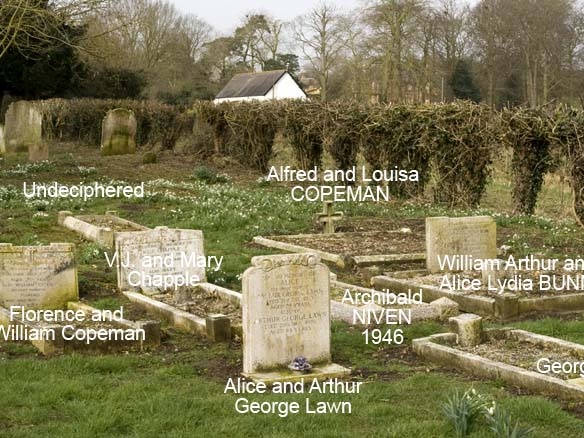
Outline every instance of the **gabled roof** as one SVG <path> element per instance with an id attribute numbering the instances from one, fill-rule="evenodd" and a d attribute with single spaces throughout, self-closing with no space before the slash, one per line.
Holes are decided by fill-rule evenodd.
<path id="1" fill-rule="evenodd" d="M 274 86 L 287 72 L 286 70 L 276 70 L 254 73 L 244 73 L 235 75 L 217 95 L 216 99 L 228 98 L 249 97 L 265 96 Z"/>

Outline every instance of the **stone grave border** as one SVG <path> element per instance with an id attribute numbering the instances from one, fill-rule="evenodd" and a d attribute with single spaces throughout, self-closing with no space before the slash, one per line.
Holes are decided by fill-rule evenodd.
<path id="1" fill-rule="evenodd" d="M 452 301 L 442 298 L 429 303 L 423 303 L 421 306 L 418 302 L 410 308 L 412 323 L 428 320 L 435 320 L 442 321 L 458 313 L 458 304 Z M 367 306 L 357 306 L 341 302 L 331 299 L 331 319 L 343 321 L 351 325 L 357 325 L 361 326 L 363 324 L 353 324 L 353 312 L 362 310 Z M 332 275 L 331 280 L 331 288 L 349 289 L 360 292 L 367 293 L 372 293 L 376 295 L 383 294 L 385 292 L 337 281 Z M 402 307 L 397 305 L 394 308 L 398 309 Z M 374 309 L 369 312 L 375 313 Z"/>
<path id="2" fill-rule="evenodd" d="M 271 236 L 267 237 L 257 236 L 253 238 L 253 242 L 260 245 L 268 248 L 277 249 L 293 253 L 298 253 L 311 252 L 319 255 L 321 259 L 335 264 L 338 267 L 342 269 L 349 268 L 356 265 L 361 267 L 376 264 L 385 264 L 415 261 L 426 261 L 426 253 L 383 254 L 369 255 L 341 255 L 316 249 L 274 240 L 273 237 L 304 238 L 319 237 L 317 238 L 338 236 L 341 237 L 349 237 L 355 233 L 345 232 L 344 233 L 324 234 L 303 234 L 279 236 Z M 394 233 L 401 233 L 397 229 Z M 361 235 L 367 233 L 360 232 Z"/>
<path id="3" fill-rule="evenodd" d="M 114 249 L 116 234 L 110 227 L 99 227 L 83 220 L 90 217 L 101 216 L 99 215 L 90 215 L 74 216 L 72 212 L 68 211 L 60 211 L 58 214 L 58 224 L 79 234 L 86 239 L 94 242 L 108 249 Z M 135 231 L 147 231 L 151 229 L 134 222 L 118 217 L 117 212 L 113 211 L 107 211 L 103 216 L 114 223 L 135 228 Z"/>
<path id="4" fill-rule="evenodd" d="M 129 348 L 139 346 L 141 350 L 158 347 L 160 344 L 160 322 L 156 321 L 132 321 L 125 319 L 117 321 L 107 321 L 111 324 L 122 329 L 144 329 L 147 338 L 143 341 L 128 341 L 122 342 L 113 340 L 107 341 L 97 340 L 93 341 L 88 345 L 80 342 L 76 343 L 66 342 L 61 336 L 55 336 L 55 340 L 32 340 L 28 341 L 42 354 L 46 356 L 51 356 L 68 353 L 89 352 L 109 353 L 109 352 L 126 350 Z M 63 325 L 59 324 L 43 324 L 26 322 L 19 319 L 10 320 L 10 311 L 4 307 L 0 307 L 0 325 L 20 325 L 28 329 L 52 328 L 56 329 L 55 333 L 59 335 Z M 68 302 L 66 307 L 70 310 L 80 310 L 87 314 L 100 310 L 81 302 Z"/>
<path id="5" fill-rule="evenodd" d="M 406 279 L 421 273 L 420 271 L 397 271 L 390 276 L 386 275 L 372 277 L 371 283 L 377 289 L 388 289 L 394 293 L 407 292 L 411 290 L 422 290 L 424 301 L 428 302 L 443 298 L 447 298 L 459 304 L 460 310 L 470 313 L 474 313 L 483 316 L 491 316 L 503 321 L 527 315 L 540 314 L 566 313 L 584 311 L 584 292 L 534 298 L 520 297 L 511 293 L 506 293 L 492 298 L 478 295 L 463 294 L 459 292 L 444 290 L 434 286 L 416 284 Z"/>
<path id="6" fill-rule="evenodd" d="M 541 393 L 559 397 L 563 399 L 577 400 L 581 401 L 584 396 L 584 379 L 575 379 L 565 380 L 489 359 L 478 355 L 459 350 L 447 345 L 454 345 L 458 336 L 454 333 L 443 333 L 413 340 L 412 345 L 414 353 L 432 362 L 445 366 L 454 367 L 464 372 L 483 378 L 494 380 L 501 379 L 510 384 L 524 388 L 537 393 Z M 526 342 L 537 345 L 546 346 L 584 353 L 584 345 L 574 343 L 522 330 L 508 329 L 488 329 L 483 331 L 483 337 L 487 342 L 492 339 L 509 339 Z"/>
<path id="7" fill-rule="evenodd" d="M 124 291 L 122 293 L 132 302 L 142 307 L 149 312 L 161 317 L 173 326 L 191 333 L 196 333 L 204 335 L 214 342 L 228 341 L 235 336 L 242 337 L 242 326 L 239 324 L 233 325 L 227 316 L 220 314 L 198 315 L 182 310 L 138 292 Z M 443 300 L 436 300 L 432 303 L 411 307 L 412 323 L 424 320 L 444 320 L 448 317 L 459 312 L 455 302 L 448 303 Z M 222 299 L 228 301 L 235 306 L 241 306 L 242 294 L 210 283 L 201 283 L 196 285 L 209 293 L 215 293 Z M 342 321 L 352 325 L 353 309 L 359 309 L 360 307 L 347 304 L 331 299 L 331 320 Z M 374 290 L 337 281 L 335 274 L 331 274 L 331 287 L 354 290 L 368 293 Z"/>
<path id="8" fill-rule="evenodd" d="M 132 302 L 142 307 L 149 312 L 161 317 L 173 326 L 191 333 L 198 333 L 206 336 L 213 342 L 219 342 L 230 341 L 232 337 L 237 336 L 242 337 L 242 328 L 241 324 L 232 324 L 230 319 L 226 316 L 222 314 L 218 314 L 198 315 L 182 310 L 138 292 L 126 291 L 121 292 Z M 200 283 L 196 286 L 202 289 L 206 292 L 215 293 L 222 299 L 228 301 L 233 305 L 241 306 L 241 294 L 237 292 L 209 283 Z"/>

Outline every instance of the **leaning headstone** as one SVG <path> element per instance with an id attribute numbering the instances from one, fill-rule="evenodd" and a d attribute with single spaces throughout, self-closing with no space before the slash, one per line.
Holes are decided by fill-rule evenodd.
<path id="1" fill-rule="evenodd" d="M 74 256 L 74 244 L 59 243 L 46 246 L 13 246 L 9 244 L 0 244 L 0 306 L 4 307 L 17 306 L 23 306 L 26 308 L 47 309 L 64 308 L 69 301 L 75 301 L 79 299 L 78 292 L 77 271 Z"/>
<path id="2" fill-rule="evenodd" d="M 471 256 L 477 259 L 493 259 L 497 257 L 496 236 L 496 224 L 492 217 L 486 216 L 477 216 L 473 217 L 459 217 L 455 218 L 443 217 L 426 217 L 426 234 L 427 268 L 431 273 L 441 272 L 439 260 L 447 256 Z"/>
<path id="3" fill-rule="evenodd" d="M 6 154 L 14 153 L 27 152 L 30 147 L 40 147 L 42 144 L 42 115 L 34 105 L 34 104 L 28 101 L 19 101 L 11 104 L 6 113 L 4 131 Z"/>
<path id="4" fill-rule="evenodd" d="M 0 155 L 4 155 L 6 153 L 6 149 L 4 135 L 4 126 L 2 125 L 0 125 Z"/>
<path id="5" fill-rule="evenodd" d="M 200 230 L 172 229 L 165 227 L 158 227 L 152 230 L 115 233 L 115 246 L 117 258 L 118 288 L 122 291 L 162 292 L 172 290 L 177 298 L 187 300 L 189 291 L 198 283 L 206 281 L 204 259 L 203 234 Z"/>
<path id="6" fill-rule="evenodd" d="M 327 266 L 321 263 L 318 255 L 311 253 L 253 257 L 252 266 L 244 272 L 242 285 L 243 331 L 243 374 L 253 380 L 269 382 L 285 380 L 296 380 L 303 377 L 314 378 L 340 377 L 349 373 L 347 369 L 331 363 L 330 340 L 330 319 L 329 270 Z M 305 360 L 312 366 L 311 372 L 290 371 L 291 364 Z"/>
<path id="7" fill-rule="evenodd" d="M 101 154 L 105 156 L 131 154 L 135 153 L 136 147 L 136 142 L 137 122 L 134 113 L 130 110 L 120 108 L 109 111 L 104 118 L 102 122 Z"/>

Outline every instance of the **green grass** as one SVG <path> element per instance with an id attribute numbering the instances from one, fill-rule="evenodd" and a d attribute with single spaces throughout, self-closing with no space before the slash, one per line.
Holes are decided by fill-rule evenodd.
<path id="1" fill-rule="evenodd" d="M 351 401 L 352 415 L 291 415 L 282 419 L 276 414 L 245 415 L 234 413 L 234 403 L 240 396 L 224 394 L 225 376 L 218 376 L 215 370 L 218 360 L 237 368 L 241 350 L 223 345 L 208 345 L 204 340 L 193 338 L 193 348 L 175 353 L 164 352 L 146 355 L 70 356 L 44 360 L 26 356 L 2 361 L 0 368 L 3 395 L 0 399 L 0 435 L 4 437 L 30 437 L 61 436 L 70 437 L 127 436 L 146 437 L 169 436 L 278 436 L 287 437 L 312 435 L 320 437 L 347 436 L 409 436 L 442 437 L 452 436 L 452 431 L 440 412 L 440 406 L 455 389 L 464 390 L 472 386 L 478 391 L 493 397 L 524 424 L 536 427 L 536 437 L 558 436 L 579 437 L 584 423 L 571 416 L 554 403 L 539 397 L 514 397 L 493 383 L 476 381 L 434 370 L 429 372 L 424 365 L 402 365 L 402 371 L 389 379 L 383 374 L 366 377 L 359 395 L 331 395 L 311 394 L 244 396 L 254 401 L 297 401 L 303 406 L 307 397 L 314 403 L 318 401 Z M 334 357 L 359 370 L 364 368 L 386 370 L 390 364 L 384 355 L 391 349 L 364 348 L 359 332 L 341 324 L 335 324 L 333 331 Z M 441 328 L 433 324 L 420 324 L 408 330 L 411 335 L 429 334 Z M 487 426 L 479 423 L 471 437 L 488 437 Z"/>
<path id="2" fill-rule="evenodd" d="M 294 415 L 282 419 L 276 415 L 241 415 L 234 412 L 235 395 L 223 393 L 227 377 L 237 377 L 242 368 L 241 345 L 209 345 L 206 340 L 166 328 L 159 352 L 96 356 L 68 356 L 46 359 L 38 357 L 30 345 L 0 343 L 0 437 L 171 437 L 216 436 L 286 437 L 312 436 L 319 437 L 448 437 L 454 434 L 439 408 L 451 393 L 472 387 L 492 397 L 524 425 L 536 427 L 535 437 L 581 437 L 584 422 L 563 408 L 582 406 L 562 405 L 542 397 L 515 395 L 499 381 L 481 381 L 437 367 L 414 357 L 407 347 L 413 339 L 447 330 L 439 323 L 423 323 L 404 328 L 406 347 L 380 347 L 365 344 L 360 329 L 335 322 L 332 331 L 333 361 L 354 369 L 354 378 L 364 382 L 360 395 L 308 395 L 312 401 L 351 401 L 352 415 Z M 287 188 L 254 181 L 207 184 L 190 178 L 195 166 L 180 179 L 159 179 L 167 170 L 163 169 L 156 174 L 128 174 L 128 183 L 148 180 L 146 200 L 93 200 L 87 203 L 74 200 L 33 201 L 22 198 L 21 182 L 33 180 L 51 181 L 57 173 L 69 183 L 116 180 L 95 157 L 86 159 L 58 153 L 54 164 L 23 167 L 12 159 L 0 161 L 0 241 L 21 245 L 64 241 L 76 243 L 81 294 L 91 298 L 92 304 L 101 309 L 115 309 L 125 302 L 115 292 L 115 272 L 107 268 L 102 250 L 57 225 L 57 211 L 70 210 L 77 214 L 103 213 L 107 210 L 119 210 L 121 216 L 146 225 L 201 229 L 205 236 L 206 254 L 226 257 L 222 271 L 209 273 L 209 280 L 239 290 L 241 273 L 248 267 L 251 257 L 269 252 L 249 244 L 253 236 L 310 231 L 313 217 L 322 205 L 290 202 Z M 515 217 L 506 212 L 509 204 L 509 183 L 499 177 L 490 186 L 482 209 L 456 211 L 422 202 L 379 204 L 344 203 L 341 210 L 348 216 L 370 216 L 403 219 L 439 215 L 494 214 L 505 239 L 521 253 L 537 250 L 547 255 L 566 253 L 577 256 L 584 233 L 567 220 L 562 209 L 554 208 L 553 197 L 559 194 L 551 179 L 536 217 Z M 548 319 L 515 323 L 516 327 L 584 343 L 584 321 Z M 298 401 L 303 404 L 307 394 L 248 396 L 253 401 Z M 470 437 L 490 437 L 486 423 L 479 422 Z M 151 173 L 164 163 L 164 155 L 158 163 L 147 167 Z"/>

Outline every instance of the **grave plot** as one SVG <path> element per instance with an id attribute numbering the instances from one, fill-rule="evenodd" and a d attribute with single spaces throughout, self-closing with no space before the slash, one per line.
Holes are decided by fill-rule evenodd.
<path id="1" fill-rule="evenodd" d="M 331 319 L 343 321 L 349 324 L 367 326 L 372 325 L 395 324 L 408 324 L 425 320 L 436 320 L 440 321 L 452 316 L 458 314 L 458 304 L 446 298 L 441 298 L 426 304 L 416 297 L 407 294 L 397 294 L 361 287 L 331 279 Z M 366 296 L 368 300 L 372 299 L 374 303 L 364 304 L 353 300 L 360 295 Z"/>
<path id="2" fill-rule="evenodd" d="M 521 330 L 507 329 L 482 329 L 482 318 L 476 315 L 465 314 L 454 318 L 450 318 L 451 332 L 414 340 L 413 345 L 414 352 L 428 360 L 449 367 L 454 367 L 466 373 L 489 379 L 503 380 L 508 383 L 534 392 L 570 400 L 584 400 L 584 380 L 581 376 L 581 366 L 584 355 L 584 345 L 570 342 Z"/>
<path id="3" fill-rule="evenodd" d="M 204 256 L 203 233 L 197 230 L 170 229 L 166 227 L 158 227 L 153 230 L 134 232 L 121 232 L 116 237 L 118 288 L 130 301 L 139 305 L 149 312 L 167 320 L 171 324 L 186 331 L 207 335 L 213 342 L 228 341 L 235 335 L 241 336 L 240 294 L 222 287 L 206 282 L 206 269 L 213 259 L 218 264 L 217 258 Z"/>
<path id="4" fill-rule="evenodd" d="M 428 257 L 426 270 L 389 272 L 384 275 L 372 277 L 374 288 L 402 292 L 409 290 L 421 290 L 426 303 L 444 297 L 459 303 L 460 310 L 505 320 L 531 314 L 572 312 L 584 310 L 584 296 L 582 278 L 572 271 L 564 269 L 559 261 L 553 267 L 548 259 L 538 259 L 532 256 L 520 258 L 509 257 L 505 260 L 497 258 L 495 222 L 489 217 L 468 218 L 427 218 L 427 239 Z M 511 262 L 524 268 L 504 269 Z"/>
<path id="5" fill-rule="evenodd" d="M 149 296 L 137 292 L 123 291 L 124 295 L 132 302 L 140 306 L 150 313 L 165 320 L 170 324 L 185 331 L 204 335 L 214 342 L 230 341 L 235 336 L 242 337 L 241 314 L 240 303 L 241 297 L 239 293 L 208 283 L 203 283 L 193 288 L 189 297 L 185 298 L 184 294 L 179 298 L 171 292 Z"/>
<path id="6" fill-rule="evenodd" d="M 414 232 L 408 227 L 370 231 L 336 232 L 335 222 L 342 218 L 342 213 L 331 210 L 330 203 L 325 203 L 324 212 L 317 215 L 317 220 L 324 225 L 324 234 L 310 234 L 271 236 L 267 237 L 257 236 L 253 240 L 256 244 L 293 253 L 310 252 L 317 253 L 323 260 L 333 263 L 340 268 L 348 268 L 355 265 L 360 266 L 379 264 L 411 262 L 421 262 L 425 260 L 424 243 L 424 237 L 419 232 Z"/>
<path id="7" fill-rule="evenodd" d="M 150 230 L 149 228 L 134 222 L 118 217 L 116 212 L 112 211 L 108 211 L 105 215 L 90 215 L 74 216 L 70 211 L 60 211 L 58 217 L 58 224 L 79 234 L 89 241 L 92 241 L 106 248 L 111 249 L 115 247 L 116 236 L 120 233 Z"/>
<path id="8" fill-rule="evenodd" d="M 121 317 L 115 320 L 93 319 L 90 314 L 100 311 L 78 302 L 77 270 L 74 257 L 74 244 L 58 243 L 45 246 L 34 246 L 16 247 L 9 244 L 0 244 L 0 341 L 30 342 L 42 353 L 46 355 L 82 351 L 110 351 L 138 347 L 155 346 L 160 344 L 159 322 L 143 321 L 133 322 Z M 58 314 L 66 309 L 77 310 L 81 312 L 76 318 L 64 320 L 57 317 L 44 318 L 48 315 Z"/>

